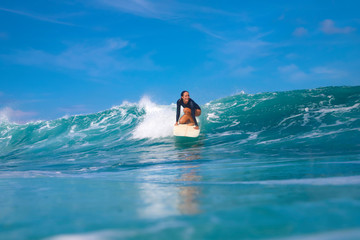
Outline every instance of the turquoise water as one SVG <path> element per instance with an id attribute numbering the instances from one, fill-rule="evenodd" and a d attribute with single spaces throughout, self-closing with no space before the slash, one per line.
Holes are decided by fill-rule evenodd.
<path id="1" fill-rule="evenodd" d="M 126 103 L 98 113 L 64 117 L 59 119 L 18 124 L 2 121 L 0 127 L 0 239 L 243 239 L 360 239 L 360 87 L 328 87 L 318 89 L 256 94 L 241 94 L 212 101 L 202 106 L 202 114 L 199 119 L 201 130 L 200 138 L 194 139 L 182 139 L 172 137 L 172 129 L 175 119 L 175 105 L 157 105 L 145 97 L 138 103 Z"/>

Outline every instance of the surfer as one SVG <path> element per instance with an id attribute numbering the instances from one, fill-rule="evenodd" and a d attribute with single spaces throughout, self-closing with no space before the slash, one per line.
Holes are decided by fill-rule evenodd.
<path id="1" fill-rule="evenodd" d="M 199 129 L 198 122 L 197 124 L 196 116 L 200 116 L 201 114 L 201 109 L 198 104 L 197 104 L 191 99 L 188 91 L 184 91 L 182 92 L 181 93 L 181 97 L 177 102 L 176 122 L 175 125 L 182 124 L 184 124 L 195 125 L 194 129 Z M 184 114 L 179 121 L 180 113 L 180 106 L 184 107 L 183 108 Z"/>

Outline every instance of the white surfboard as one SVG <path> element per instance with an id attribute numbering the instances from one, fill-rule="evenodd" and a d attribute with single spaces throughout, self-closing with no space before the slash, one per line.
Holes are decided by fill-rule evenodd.
<path id="1" fill-rule="evenodd" d="M 194 129 L 195 126 L 190 126 L 186 124 L 181 124 L 174 126 L 173 132 L 174 136 L 191 137 L 198 137 L 200 132 L 200 129 Z"/>

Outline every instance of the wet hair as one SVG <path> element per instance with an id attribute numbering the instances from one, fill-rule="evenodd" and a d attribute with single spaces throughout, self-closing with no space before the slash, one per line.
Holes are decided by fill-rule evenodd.
<path id="1" fill-rule="evenodd" d="M 185 92 L 189 92 L 185 90 L 181 92 L 181 98 L 183 96 Z"/>

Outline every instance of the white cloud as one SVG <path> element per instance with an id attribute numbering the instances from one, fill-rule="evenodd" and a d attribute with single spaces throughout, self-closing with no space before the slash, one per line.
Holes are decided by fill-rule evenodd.
<path id="1" fill-rule="evenodd" d="M 255 71 L 255 68 L 251 66 L 247 66 L 245 67 L 241 67 L 234 69 L 232 73 L 233 73 L 233 75 L 241 76 L 245 76 L 250 74 Z"/>
<path id="2" fill-rule="evenodd" d="M 206 28 L 201 24 L 192 24 L 192 27 L 210 36 L 218 39 L 225 40 L 222 36 Z"/>
<path id="3" fill-rule="evenodd" d="M 74 24 L 62 21 L 60 21 L 54 18 L 48 17 L 43 16 L 39 14 L 26 12 L 12 9 L 5 8 L 1 8 L 0 6 L 0 11 L 7 12 L 23 16 L 46 22 L 54 23 L 57 24 L 73 26 L 77 26 Z"/>
<path id="4" fill-rule="evenodd" d="M 159 0 L 155 1 L 149 0 L 123 0 L 119 1 L 107 0 L 92 0 L 83 2 L 87 4 L 91 4 L 97 8 L 111 9 L 118 12 L 125 13 L 140 17 L 160 20 L 169 22 L 175 24 L 180 24 L 197 30 L 207 35 L 218 39 L 225 40 L 224 36 L 209 28 L 209 26 L 205 27 L 204 24 L 199 24 L 200 20 L 205 20 L 207 25 L 209 25 L 209 19 L 213 20 L 215 19 L 217 23 L 222 21 L 218 18 L 225 17 L 228 22 L 228 18 L 236 19 L 236 22 L 242 21 L 247 22 L 251 21 L 246 13 L 231 12 L 216 8 L 209 7 L 205 5 L 198 5 L 191 3 L 184 3 L 184 1 L 172 0 Z M 255 27 L 248 31 L 254 31 Z M 192 21 L 197 18 L 196 22 Z"/>
<path id="5" fill-rule="evenodd" d="M 341 79 L 346 76 L 348 74 L 344 71 L 330 67 L 322 66 L 311 68 L 310 70 L 306 71 L 301 70 L 298 66 L 294 64 L 289 65 L 277 67 L 279 72 L 286 80 L 295 82 L 302 81 L 307 81 L 311 80 L 318 81 L 322 80 Z"/>
<path id="6" fill-rule="evenodd" d="M 228 42 L 219 50 L 223 53 L 227 55 L 232 56 L 236 58 L 240 61 L 242 60 L 250 57 L 256 55 L 256 56 L 266 54 L 264 51 L 265 48 L 271 45 L 269 42 L 267 42 L 260 40 L 255 39 L 255 40 L 244 41 L 238 40 Z"/>
<path id="7" fill-rule="evenodd" d="M 123 12 L 142 17 L 149 18 L 160 19 L 162 20 L 178 18 L 182 16 L 181 10 L 185 10 L 183 6 L 178 3 L 174 1 L 166 1 L 162 0 L 158 1 L 138 0 L 123 0 L 119 1 L 107 0 L 94 0 L 93 2 L 98 6 L 110 8 L 117 11 Z"/>
<path id="8" fill-rule="evenodd" d="M 26 112 L 19 110 L 15 110 L 9 107 L 5 107 L 5 108 L 0 109 L 0 121 L 11 121 L 20 122 L 24 122 L 29 119 L 29 118 L 37 115 L 37 113 L 35 112 Z"/>
<path id="9" fill-rule="evenodd" d="M 344 71 L 332 68 L 321 66 L 320 67 L 316 67 L 311 69 L 311 72 L 317 75 L 321 75 L 326 77 L 329 78 L 341 78 L 347 76 L 347 73 Z"/>
<path id="10" fill-rule="evenodd" d="M 303 27 L 298 27 L 300 28 L 296 28 L 293 33 L 293 35 L 299 37 L 304 36 L 308 34 L 308 30 L 307 29 Z"/>
<path id="11" fill-rule="evenodd" d="M 256 58 L 260 58 L 268 55 L 268 48 L 271 44 L 267 42 L 260 40 L 254 40 L 244 41 L 237 40 L 231 41 L 226 43 L 221 47 L 217 53 L 217 57 L 226 63 L 232 68 L 234 69 L 238 68 L 244 64 L 248 60 Z"/>
<path id="12" fill-rule="evenodd" d="M 356 28 L 350 27 L 349 26 L 341 28 L 335 26 L 335 22 L 330 19 L 326 19 L 320 23 L 320 30 L 323 32 L 327 34 L 347 34 L 352 32 L 356 30 Z"/>
<path id="13" fill-rule="evenodd" d="M 278 67 L 278 70 L 283 73 L 287 73 L 295 71 L 299 70 L 298 69 L 298 67 L 296 65 L 292 64 L 290 65 Z"/>
<path id="14" fill-rule="evenodd" d="M 224 64 L 220 68 L 224 70 L 222 74 L 229 76 L 238 77 L 249 75 L 257 70 L 252 66 L 254 60 L 259 60 L 267 57 L 272 54 L 271 49 L 275 47 L 274 44 L 257 38 L 253 38 L 252 40 L 238 40 L 218 42 L 216 44 L 209 56 L 209 58 L 215 60 L 216 64 Z M 219 66 L 215 67 L 219 70 Z"/>
<path id="15" fill-rule="evenodd" d="M 117 11 L 126 13 L 138 16 L 147 18 L 151 18 L 163 20 L 177 20 L 183 18 L 189 18 L 194 17 L 198 18 L 200 14 L 209 15 L 223 16 L 230 17 L 234 17 L 243 21 L 248 21 L 249 19 L 246 14 L 242 14 L 230 12 L 205 6 L 201 6 L 193 4 L 185 3 L 183 1 L 169 0 L 159 0 L 155 1 L 145 0 L 123 0 L 119 1 L 107 0 L 93 0 L 89 2 L 94 3 L 97 7 L 101 7 L 110 8 Z"/>
<path id="16" fill-rule="evenodd" d="M 131 46 L 128 42 L 118 38 L 107 39 L 107 40 L 90 44 L 79 44 L 70 46 L 65 50 L 57 54 L 45 52 L 41 50 L 33 49 L 26 51 L 19 51 L 12 55 L 2 55 L 2 58 L 19 64 L 43 67 L 59 69 L 62 70 L 67 69 L 86 72 L 91 77 L 107 76 L 112 73 L 137 70 L 143 71 L 152 70 L 158 70 L 160 67 L 155 66 L 150 57 L 150 53 L 139 57 L 128 57 L 123 54 L 122 50 Z"/>
<path id="17" fill-rule="evenodd" d="M 278 67 L 278 71 L 284 76 L 285 76 L 286 80 L 295 82 L 299 81 L 306 80 L 309 78 L 308 74 L 307 74 L 299 69 L 299 67 L 294 64 L 291 64 L 289 65 Z"/>

